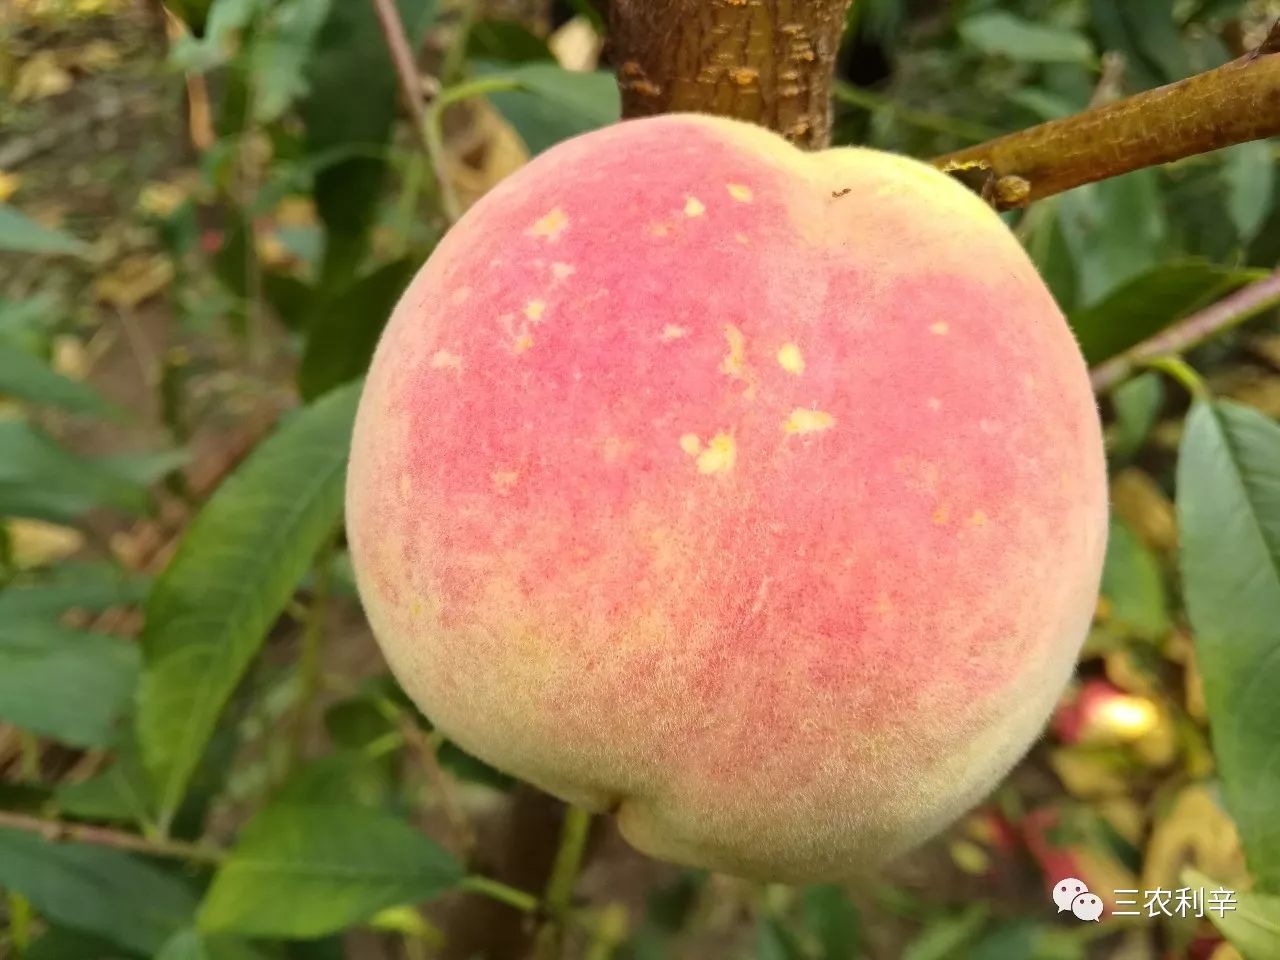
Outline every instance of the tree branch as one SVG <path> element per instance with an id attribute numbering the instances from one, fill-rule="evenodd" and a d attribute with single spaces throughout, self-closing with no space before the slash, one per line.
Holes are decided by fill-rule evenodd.
<path id="1" fill-rule="evenodd" d="M 1082 185 L 1248 141 L 1280 135 L 1280 24 L 1279 20 L 1256 51 L 1213 70 L 1070 117 L 1057 120 L 936 158 L 933 163 L 946 172 L 973 170 L 983 191 L 1001 209 L 1017 207 Z"/>
<path id="2" fill-rule="evenodd" d="M 1214 304 L 1188 317 L 1094 368 L 1090 375 L 1095 392 L 1102 393 L 1117 385 L 1139 369 L 1161 358 L 1183 353 L 1227 329 L 1240 324 L 1264 310 L 1280 303 L 1280 268 L 1269 276 L 1244 287 Z"/>
<path id="3" fill-rule="evenodd" d="M 610 5 L 610 44 L 622 94 L 623 116 L 628 118 L 680 111 L 695 111 L 750 121 L 775 130 L 803 148 L 823 148 L 829 143 L 831 122 L 830 98 L 835 62 L 849 0 L 615 0 Z"/>
<path id="4" fill-rule="evenodd" d="M 391 59 L 398 78 L 402 100 L 412 119 L 416 134 L 425 151 L 430 154 L 431 146 L 427 140 L 427 122 L 420 80 L 418 76 L 414 55 L 404 27 L 393 0 L 371 0 Z"/>
<path id="5" fill-rule="evenodd" d="M 170 840 L 152 839 L 135 834 L 108 828 L 48 819 L 7 811 L 0 810 L 0 828 L 6 827 L 40 835 L 49 842 L 72 842 L 104 846 L 125 851 L 160 857 L 175 858 L 193 862 L 216 864 L 225 858 L 226 852 L 219 848 Z"/>

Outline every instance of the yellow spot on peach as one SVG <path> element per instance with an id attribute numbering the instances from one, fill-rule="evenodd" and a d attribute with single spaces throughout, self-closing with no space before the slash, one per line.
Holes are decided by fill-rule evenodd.
<path id="1" fill-rule="evenodd" d="M 566 279 L 575 272 L 575 267 L 568 263 L 556 261 L 551 264 L 551 271 L 553 278 L 557 281 L 562 281 Z"/>
<path id="2" fill-rule="evenodd" d="M 656 223 L 649 226 L 648 231 L 652 236 L 659 237 L 666 237 L 669 232 L 668 226 L 664 223 Z"/>
<path id="3" fill-rule="evenodd" d="M 514 470 L 496 470 L 491 473 L 491 480 L 496 491 L 501 495 L 507 495 L 513 490 L 519 476 L 518 472 Z"/>
<path id="4" fill-rule="evenodd" d="M 970 516 L 967 521 L 970 526 L 979 527 L 986 525 L 988 518 L 984 511 L 980 510 L 975 510 Z"/>
<path id="5" fill-rule="evenodd" d="M 466 302 L 469 298 L 472 292 L 470 287 L 465 286 L 456 289 L 451 293 L 449 298 L 452 305 L 460 305 Z"/>
<path id="6" fill-rule="evenodd" d="M 417 618 L 422 617 L 425 612 L 425 608 L 419 597 L 414 596 L 410 599 L 409 610 L 412 617 Z"/>
<path id="7" fill-rule="evenodd" d="M 720 371 L 732 377 L 743 378 L 746 370 L 745 361 L 745 337 L 739 328 L 731 324 L 724 327 L 724 334 L 728 343 L 728 352 L 720 364 Z"/>
<path id="8" fill-rule="evenodd" d="M 429 361 L 431 369 L 446 370 L 451 370 L 455 372 L 460 372 L 462 368 L 462 358 L 456 354 L 444 349 L 440 349 L 433 354 Z"/>
<path id="9" fill-rule="evenodd" d="M 882 593 L 878 596 L 873 608 L 874 612 L 882 616 L 886 616 L 890 614 L 894 611 L 894 607 L 888 596 Z"/>
<path id="10" fill-rule="evenodd" d="M 734 467 L 736 460 L 736 443 L 731 434 L 720 432 L 711 438 L 704 449 L 698 454 L 696 463 L 698 471 L 703 474 L 709 474 L 727 472 Z"/>
<path id="11" fill-rule="evenodd" d="M 700 439 L 696 434 L 690 433 L 686 433 L 680 437 L 679 442 L 681 449 L 687 454 L 691 456 L 697 456 L 702 450 L 702 443 Z"/>
<path id="12" fill-rule="evenodd" d="M 607 437 L 603 444 L 603 455 L 606 462 L 611 463 L 615 462 L 620 458 L 624 451 L 625 445 L 623 441 L 617 437 Z"/>
<path id="13" fill-rule="evenodd" d="M 784 431 L 789 434 L 807 434 L 825 431 L 833 427 L 835 423 L 834 417 L 829 413 L 822 411 L 806 408 L 797 408 L 791 412 L 783 426 Z"/>
<path id="14" fill-rule="evenodd" d="M 519 355 L 529 350 L 533 345 L 533 336 L 527 332 L 524 332 L 517 337 L 512 346 L 513 352 Z"/>
<path id="15" fill-rule="evenodd" d="M 686 217 L 694 218 L 702 216 L 706 210 L 704 205 L 697 197 L 689 196 L 686 201 L 683 212 Z"/>
<path id="16" fill-rule="evenodd" d="M 929 397 L 926 403 L 927 406 L 931 411 L 936 412 L 940 410 L 942 405 L 940 400 L 935 397 Z"/>
<path id="17" fill-rule="evenodd" d="M 402 497 L 408 497 L 412 488 L 412 477 L 407 471 L 401 473 L 399 480 L 399 490 Z"/>
<path id="18" fill-rule="evenodd" d="M 740 202 L 745 203 L 751 203 L 753 199 L 753 192 L 748 186 L 735 183 L 726 184 L 727 191 L 733 200 Z"/>
<path id="19" fill-rule="evenodd" d="M 536 221 L 526 232 L 530 236 L 555 241 L 563 232 L 567 228 L 569 221 L 568 217 L 562 207 L 556 206 Z"/>
<path id="20" fill-rule="evenodd" d="M 949 331 L 949 326 L 945 321 L 940 321 L 930 325 L 929 330 L 932 334 L 940 336 L 946 335 Z"/>
<path id="21" fill-rule="evenodd" d="M 950 507 L 946 504 L 939 504 L 934 511 L 932 517 L 933 523 L 937 525 L 944 525 L 948 523 L 950 518 Z"/>
<path id="22" fill-rule="evenodd" d="M 528 301 L 524 309 L 525 316 L 531 321 L 536 322 L 540 321 L 545 313 L 546 307 L 545 301 L 538 299 Z"/>
<path id="23" fill-rule="evenodd" d="M 802 352 L 796 344 L 787 342 L 780 347 L 776 355 L 778 363 L 786 372 L 796 375 L 802 374 L 805 368 L 805 363 Z"/>
<path id="24" fill-rule="evenodd" d="M 690 331 L 685 327 L 673 324 L 666 324 L 663 329 L 659 339 L 663 342 L 669 342 L 686 337 Z"/>
<path id="25" fill-rule="evenodd" d="M 736 242 L 742 245 L 749 245 L 749 239 L 746 234 L 739 232 L 735 232 L 734 237 Z"/>

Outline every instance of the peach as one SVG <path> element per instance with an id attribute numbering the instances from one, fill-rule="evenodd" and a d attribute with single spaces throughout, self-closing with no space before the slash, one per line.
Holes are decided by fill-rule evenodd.
<path id="1" fill-rule="evenodd" d="M 491 191 L 449 233 L 402 297 L 376 351 L 357 419 L 346 499 L 350 546 L 367 615 L 396 676 L 433 722 L 467 751 L 572 803 L 615 814 L 631 844 L 653 856 L 753 877 L 801 881 L 846 877 L 931 835 L 982 797 L 1037 737 L 1069 675 L 1096 603 L 1108 510 L 1099 419 L 1082 358 L 1062 315 L 1011 232 L 981 200 L 943 174 L 912 160 L 858 148 L 803 154 L 769 132 L 734 121 L 673 114 L 615 125 L 552 148 Z"/>

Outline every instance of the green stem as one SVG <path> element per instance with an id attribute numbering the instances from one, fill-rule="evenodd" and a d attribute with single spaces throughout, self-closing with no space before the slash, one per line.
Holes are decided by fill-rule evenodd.
<path id="1" fill-rule="evenodd" d="M 322 686 L 321 651 L 332 581 L 332 563 L 335 538 L 330 538 L 329 543 L 320 551 L 315 568 L 315 587 L 303 630 L 298 668 L 300 689 L 293 719 L 292 739 L 287 772 L 295 770 L 303 757 L 308 716 Z"/>
<path id="2" fill-rule="evenodd" d="M 523 913 L 536 913 L 540 903 L 535 895 L 484 876 L 472 875 L 463 879 L 460 885 L 462 890 L 484 896 L 507 905 Z"/>
<path id="3" fill-rule="evenodd" d="M 543 900 L 543 909 L 547 917 L 537 935 L 533 954 L 539 960 L 557 960 L 563 953 L 563 933 L 569 916 L 573 892 L 582 862 L 590 830 L 591 814 L 577 806 L 569 806 L 566 811 L 559 845 Z"/>
<path id="4" fill-rule="evenodd" d="M 1207 401 L 1211 400 L 1211 394 L 1206 384 L 1193 368 L 1180 357 L 1172 355 L 1153 358 L 1145 361 L 1143 365 L 1164 373 L 1179 382 L 1196 399 Z"/>
<path id="5" fill-rule="evenodd" d="M 444 112 L 447 107 L 462 100 L 494 92 L 515 90 L 521 87 L 516 80 L 493 75 L 461 83 L 443 89 L 433 100 L 427 113 L 423 133 L 423 139 L 439 187 L 442 209 L 449 224 L 456 222 L 461 215 L 460 204 L 448 175 L 443 129 Z"/>

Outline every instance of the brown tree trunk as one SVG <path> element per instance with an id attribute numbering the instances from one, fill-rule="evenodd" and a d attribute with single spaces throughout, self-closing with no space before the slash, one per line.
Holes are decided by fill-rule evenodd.
<path id="1" fill-rule="evenodd" d="M 831 121 L 830 93 L 837 51 L 849 0 L 616 0 L 611 4 L 610 43 L 622 93 L 623 116 L 627 118 L 682 111 L 704 112 L 750 121 L 775 130 L 799 146 L 817 150 L 829 144 Z"/>

